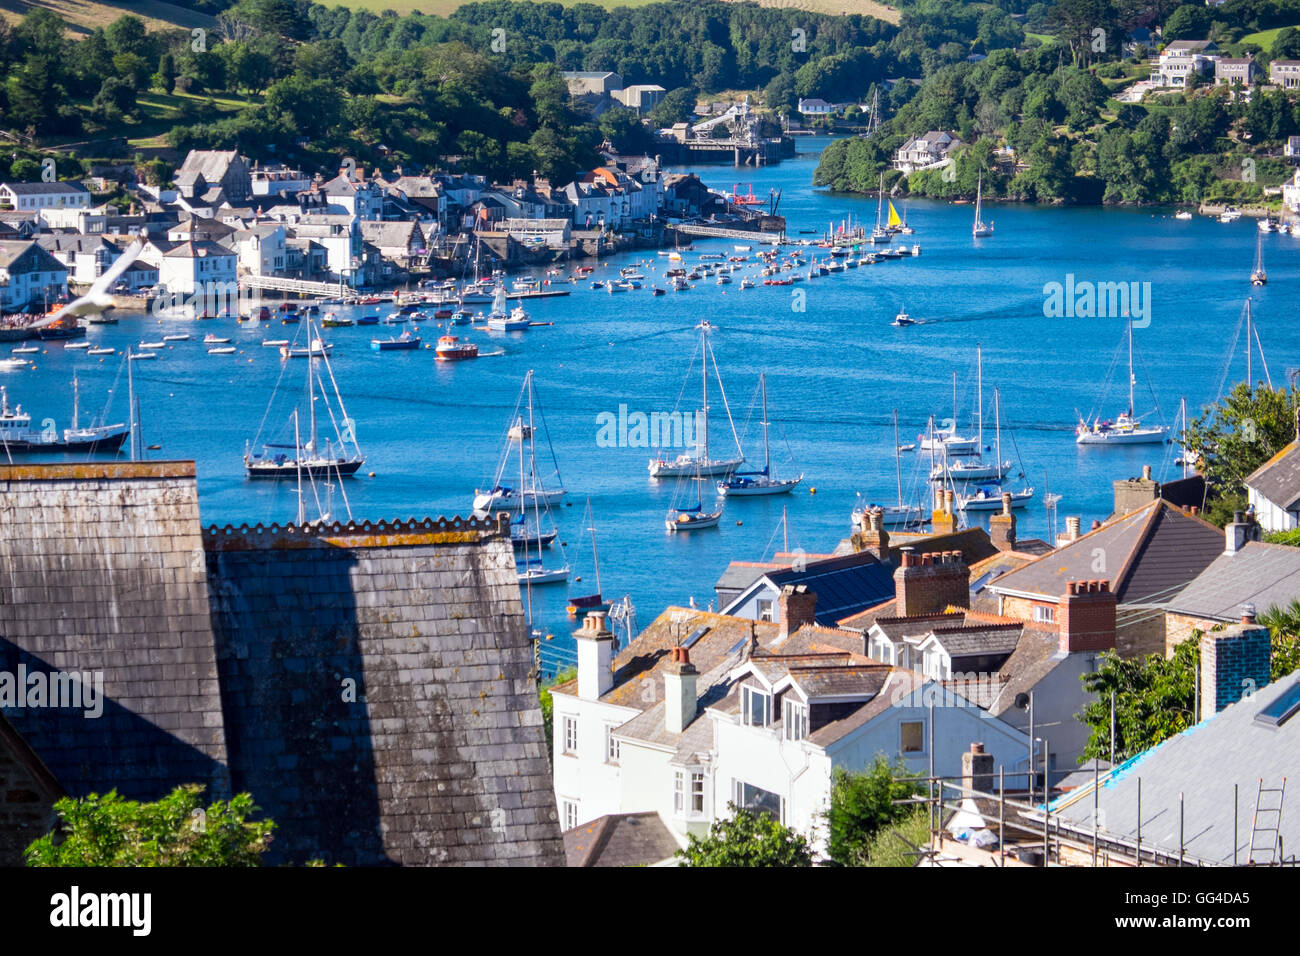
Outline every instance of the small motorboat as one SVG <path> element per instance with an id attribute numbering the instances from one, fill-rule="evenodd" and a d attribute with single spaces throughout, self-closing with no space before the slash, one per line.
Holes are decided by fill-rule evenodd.
<path id="1" fill-rule="evenodd" d="M 186 333 L 179 333 L 175 334 L 163 335 L 163 341 L 165 342 L 188 341 L 191 336 Z"/>
<path id="2" fill-rule="evenodd" d="M 157 359 L 158 356 L 156 352 L 148 351 L 139 351 L 141 352 L 130 353 L 128 357 L 132 360 L 148 360 Z"/>
<path id="3" fill-rule="evenodd" d="M 167 344 L 165 341 L 148 342 L 144 341 L 138 343 L 138 348 L 145 351 L 165 348 Z"/>
<path id="4" fill-rule="evenodd" d="M 1189 210 L 1181 210 L 1176 213 L 1174 217 L 1176 220 L 1189 221 L 1193 219 L 1193 213 Z"/>
<path id="5" fill-rule="evenodd" d="M 421 338 L 417 336 L 412 336 L 409 331 L 405 331 L 401 336 L 385 340 L 377 339 L 371 339 L 371 349 L 378 351 L 411 350 L 420 348 Z"/>
<path id="6" fill-rule="evenodd" d="M 208 345 L 225 345 L 230 343 L 231 339 L 227 337 L 220 337 L 210 333 L 204 337 L 203 342 Z"/>
<path id="7" fill-rule="evenodd" d="M 97 347 L 95 348 L 90 348 L 87 352 L 88 355 L 94 355 L 98 356 L 103 355 L 109 355 L 116 354 L 116 349 L 109 347 Z"/>
<path id="8" fill-rule="evenodd" d="M 350 327 L 356 325 L 356 320 L 349 317 L 340 316 L 337 312 L 332 311 L 325 314 L 321 321 L 322 327 Z"/>
<path id="9" fill-rule="evenodd" d="M 206 351 L 211 355 L 224 355 L 233 354 L 236 352 L 236 348 L 232 346 L 218 346 L 220 347 L 210 348 Z"/>
<path id="10" fill-rule="evenodd" d="M 435 358 L 440 361 L 457 361 L 475 358 L 478 356 L 478 347 L 473 343 L 462 340 L 455 336 L 441 336 L 438 341 L 435 350 Z"/>
<path id="11" fill-rule="evenodd" d="M 66 343 L 63 347 L 64 351 L 71 350 L 87 350 L 91 348 L 91 342 L 84 340 L 79 341 L 74 341 Z"/>
<path id="12" fill-rule="evenodd" d="M 325 356 L 332 351 L 333 345 L 322 341 L 318 338 L 313 338 L 308 346 L 295 348 L 287 345 L 280 347 L 281 358 L 317 358 Z"/>
<path id="13" fill-rule="evenodd" d="M 15 370 L 27 367 L 29 364 L 28 360 L 11 358 L 0 359 L 0 370 Z"/>
<path id="14" fill-rule="evenodd" d="M 272 340 L 263 340 L 262 345 L 265 347 L 281 347 L 289 345 L 289 340 L 279 339 L 274 339 Z"/>
<path id="15" fill-rule="evenodd" d="M 15 347 L 10 351 L 14 354 L 34 354 L 40 352 L 40 348 L 37 346 L 23 346 L 19 347 Z"/>
<path id="16" fill-rule="evenodd" d="M 897 327 L 910 326 L 916 324 L 915 320 L 908 314 L 904 311 L 899 311 L 891 325 Z"/>
<path id="17" fill-rule="evenodd" d="M 359 317 L 355 321 L 356 326 L 371 326 L 379 324 L 380 318 L 378 315 L 368 315 Z"/>

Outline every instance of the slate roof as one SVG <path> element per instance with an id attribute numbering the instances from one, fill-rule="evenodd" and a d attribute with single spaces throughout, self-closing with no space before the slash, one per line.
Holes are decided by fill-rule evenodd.
<path id="1" fill-rule="evenodd" d="M 945 651 L 952 657 L 964 657 L 1005 653 L 1009 654 L 1014 650 L 1021 636 L 1023 625 L 1018 622 L 1014 624 L 977 624 L 951 628 L 935 628 L 932 632 Z"/>
<path id="2" fill-rule="evenodd" d="M 808 562 L 802 570 L 791 568 L 768 573 L 766 577 L 779 590 L 787 585 L 805 585 L 818 596 L 813 618 L 821 626 L 834 627 L 840 620 L 873 606 L 894 595 L 893 569 L 890 565 L 881 563 L 869 552 L 864 552 Z"/>
<path id="3" fill-rule="evenodd" d="M 0 267 L 13 272 L 23 271 L 32 272 L 66 271 L 66 266 L 34 240 L 8 240 L 0 241 Z"/>
<path id="4" fill-rule="evenodd" d="M 1244 480 L 1246 485 L 1268 501 L 1284 510 L 1293 511 L 1300 507 L 1300 442 L 1293 441 L 1279 451 Z"/>
<path id="5" fill-rule="evenodd" d="M 231 250 L 215 242 L 207 241 L 184 241 L 174 246 L 164 253 L 166 257 L 191 259 L 221 256 L 233 256 L 234 254 Z"/>
<path id="6" fill-rule="evenodd" d="M 747 589 L 767 572 L 784 568 L 790 566 L 787 564 L 760 562 L 731 561 L 714 585 L 715 591 L 742 591 Z"/>
<path id="7" fill-rule="evenodd" d="M 219 183 L 227 174 L 230 166 L 238 157 L 238 151 L 190 150 L 176 175 L 195 173 L 200 174 L 207 183 Z M 193 183 L 193 178 L 187 180 Z"/>
<path id="8" fill-rule="evenodd" d="M 657 813 L 652 812 L 622 813 L 603 816 L 563 833 L 567 866 L 572 867 L 648 866 L 673 858 L 680 845 Z"/>
<path id="9" fill-rule="evenodd" d="M 17 195 L 46 195 L 68 193 L 90 193 L 87 188 L 79 182 L 73 181 L 58 181 L 54 182 L 10 182 L 2 184 Z"/>
<path id="10" fill-rule="evenodd" d="M 1185 851 L 1188 858 L 1221 865 L 1233 862 L 1234 827 L 1233 804 L 1235 785 L 1239 801 L 1235 830 L 1239 864 L 1247 861 L 1251 839 L 1251 821 L 1259 781 L 1266 787 L 1280 787 L 1283 777 L 1295 778 L 1296 754 L 1300 752 L 1300 714 L 1273 728 L 1255 721 L 1257 715 L 1282 695 L 1300 687 L 1299 670 L 1219 712 L 1215 716 L 1129 760 L 1103 779 L 1097 798 L 1105 820 L 1100 832 L 1135 841 L 1137 834 L 1137 786 L 1141 780 L 1142 842 L 1176 856 L 1179 850 L 1180 794 L 1183 800 Z M 1052 809 L 1053 818 L 1092 831 L 1094 788 L 1086 783 L 1056 801 Z M 1285 852 L 1293 856 L 1300 845 L 1300 807 L 1288 800 L 1279 823 Z"/>
<path id="11" fill-rule="evenodd" d="M 1251 541 L 1234 554 L 1222 553 L 1174 598 L 1166 608 L 1168 612 L 1227 622 L 1239 620 L 1245 603 L 1253 604 L 1258 614 L 1272 607 L 1284 607 L 1300 596 L 1300 548 L 1263 542 Z"/>
<path id="12" fill-rule="evenodd" d="M 1065 593 L 1068 581 L 1109 579 L 1120 604 L 1165 604 L 1223 551 L 1223 532 L 1200 518 L 1179 510 L 1160 498 L 1135 511 L 1107 523 L 1047 555 L 993 580 L 987 587 L 998 593 L 1026 593 L 1055 600 Z M 1105 570 L 1097 569 L 1100 560 Z"/>

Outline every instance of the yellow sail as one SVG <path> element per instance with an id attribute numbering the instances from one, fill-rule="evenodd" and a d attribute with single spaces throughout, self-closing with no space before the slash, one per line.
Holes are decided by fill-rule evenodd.
<path id="1" fill-rule="evenodd" d="M 903 223 L 891 201 L 889 204 L 889 212 L 887 224 L 890 227 L 899 226 Z"/>

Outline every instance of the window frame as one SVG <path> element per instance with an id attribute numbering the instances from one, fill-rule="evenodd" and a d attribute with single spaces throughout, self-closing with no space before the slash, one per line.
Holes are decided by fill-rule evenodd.
<path id="1" fill-rule="evenodd" d="M 693 817 L 703 816 L 705 812 L 705 784 L 703 771 L 691 770 L 690 775 L 690 812 Z"/>
<path id="2" fill-rule="evenodd" d="M 760 598 L 756 598 L 756 607 L 757 621 L 772 623 L 775 621 L 775 601 L 769 598 Z"/>
<path id="3" fill-rule="evenodd" d="M 681 817 L 685 815 L 686 795 L 685 770 L 674 770 L 673 797 L 673 811 L 675 816 Z"/>
<path id="4" fill-rule="evenodd" d="M 1055 623 L 1055 607 L 1049 605 L 1033 604 L 1032 617 L 1034 623 L 1044 623 L 1051 624 Z"/>
<path id="5" fill-rule="evenodd" d="M 742 706 L 741 711 L 742 721 L 746 726 L 767 728 L 771 726 L 772 714 L 772 695 L 764 689 L 745 684 L 741 687 Z M 761 723 L 754 723 L 754 698 L 761 698 L 763 702 Z"/>
<path id="6" fill-rule="evenodd" d="M 562 753 L 571 756 L 577 756 L 578 744 L 578 718 L 574 715 L 562 715 L 561 725 L 562 731 Z"/>
<path id="7" fill-rule="evenodd" d="M 783 739 L 790 741 L 797 741 L 807 738 L 809 731 L 809 705 L 800 701 L 792 699 L 787 695 L 783 700 Z M 796 730 L 801 731 L 796 735 L 791 732 Z"/>
<path id="8" fill-rule="evenodd" d="M 563 822 L 563 830 L 568 831 L 578 826 L 580 822 L 579 817 L 579 808 L 578 801 L 570 798 L 561 798 L 561 815 Z"/>
<path id="9" fill-rule="evenodd" d="M 899 722 L 899 752 L 902 756 L 926 753 L 926 729 L 924 718 L 915 720 L 904 720 Z M 919 748 L 911 750 L 905 749 L 904 728 L 915 725 L 920 728 Z"/>
<path id="10" fill-rule="evenodd" d="M 605 764 L 618 765 L 621 760 L 621 744 L 613 734 L 619 725 L 612 723 L 605 724 Z"/>

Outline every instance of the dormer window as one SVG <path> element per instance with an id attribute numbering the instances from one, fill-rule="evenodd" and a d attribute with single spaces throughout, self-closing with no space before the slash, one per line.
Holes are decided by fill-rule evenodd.
<path id="1" fill-rule="evenodd" d="M 742 689 L 742 719 L 744 724 L 757 727 L 768 727 L 771 721 L 771 698 L 768 693 L 758 688 L 745 685 Z"/>

